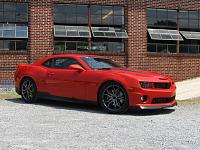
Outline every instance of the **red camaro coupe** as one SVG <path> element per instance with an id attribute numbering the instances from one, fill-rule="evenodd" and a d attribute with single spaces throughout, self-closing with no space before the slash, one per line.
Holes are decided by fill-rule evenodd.
<path id="1" fill-rule="evenodd" d="M 85 101 L 96 102 L 106 111 L 110 113 L 122 113 L 131 107 L 143 109 L 158 109 L 175 106 L 177 103 L 175 99 L 176 91 L 176 87 L 174 81 L 168 76 L 136 69 L 130 69 L 121 67 L 109 59 L 100 56 L 90 55 L 65 54 L 61 55 L 57 55 L 49 56 L 40 60 L 33 64 L 22 64 L 18 66 L 15 75 L 16 90 L 18 94 L 20 94 L 25 102 L 30 103 L 36 102 L 40 98 L 64 99 L 72 101 L 79 101 L 77 100 Z"/>

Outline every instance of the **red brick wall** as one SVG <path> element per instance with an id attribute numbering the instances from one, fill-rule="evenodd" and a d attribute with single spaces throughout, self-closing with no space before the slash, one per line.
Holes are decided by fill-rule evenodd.
<path id="1" fill-rule="evenodd" d="M 129 56 L 128 62 L 130 67 L 134 67 L 144 69 L 161 73 L 167 74 L 171 76 L 177 80 L 182 80 L 200 76 L 200 54 L 198 55 L 168 54 L 157 54 L 153 55 L 147 52 L 147 28 L 146 9 L 147 7 L 158 8 L 178 9 L 189 10 L 197 10 L 200 8 L 200 4 L 199 0 L 176 0 L 178 1 L 170 0 L 166 1 L 160 0 L 153 0 L 149 1 L 143 0 L 137 0 L 133 1 L 129 0 L 128 11 L 128 20 L 129 44 L 129 48 L 128 52 Z"/>
<path id="2" fill-rule="evenodd" d="M 86 4 L 118 5 L 125 5 L 125 12 L 126 28 L 128 32 L 129 37 L 126 46 L 126 53 L 122 54 L 116 54 L 108 53 L 110 54 L 97 53 L 95 54 L 104 55 L 110 57 L 118 62 L 123 65 L 154 71 L 167 74 L 173 77 L 177 80 L 181 80 L 190 78 L 200 76 L 200 56 L 175 54 L 172 55 L 168 54 L 158 54 L 154 55 L 147 53 L 147 32 L 146 11 L 146 7 L 165 8 L 174 9 L 178 9 L 178 7 L 181 9 L 191 10 L 200 9 L 200 4 L 199 0 L 180 0 L 175 1 L 173 0 L 164 1 L 162 0 L 148 0 L 150 1 L 142 0 L 67 0 L 29 0 L 29 33 L 28 52 L 20 52 L 16 53 L 8 52 L 5 53 L 0 51 L 0 80 L 5 79 L 13 79 L 13 74 L 15 70 L 16 65 L 22 63 L 34 62 L 39 59 L 43 57 L 48 55 L 53 54 L 53 5 L 55 3 L 63 3 Z M 14 0 L 21 2 L 26 0 Z"/>

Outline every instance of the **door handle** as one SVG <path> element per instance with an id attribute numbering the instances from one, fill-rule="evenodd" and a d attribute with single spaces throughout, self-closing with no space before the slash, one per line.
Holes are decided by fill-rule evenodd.
<path id="1" fill-rule="evenodd" d="M 55 74 L 53 73 L 48 73 L 48 76 L 53 76 Z"/>

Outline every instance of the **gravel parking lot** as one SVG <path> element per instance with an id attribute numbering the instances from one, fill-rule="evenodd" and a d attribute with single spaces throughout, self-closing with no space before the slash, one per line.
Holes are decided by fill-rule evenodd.
<path id="1" fill-rule="evenodd" d="M 58 150 L 73 149 L 99 149 L 103 150 L 108 149 L 117 149 L 121 150 L 134 149 L 134 150 L 149 149 L 155 150 L 156 149 L 185 149 L 196 150 L 200 148 L 200 105 L 183 105 L 179 106 L 174 109 L 170 109 L 153 111 L 130 111 L 123 115 L 112 115 L 104 113 L 97 106 L 85 104 L 74 104 L 63 102 L 43 101 L 37 104 L 25 104 L 19 99 L 8 99 L 6 100 L 0 100 L 0 149 L 5 150 L 14 149 L 12 150 L 31 149 Z"/>

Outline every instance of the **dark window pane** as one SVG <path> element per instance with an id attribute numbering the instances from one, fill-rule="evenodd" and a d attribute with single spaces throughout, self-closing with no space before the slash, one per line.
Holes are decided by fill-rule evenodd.
<path id="1" fill-rule="evenodd" d="M 162 26 L 167 26 L 168 25 L 167 14 L 167 10 L 159 9 L 157 9 L 157 25 Z"/>
<path id="2" fill-rule="evenodd" d="M 189 19 L 198 19 L 198 11 L 189 11 Z"/>
<path id="3" fill-rule="evenodd" d="M 148 25 L 152 25 L 153 26 L 157 25 L 157 19 L 155 18 L 148 18 Z"/>
<path id="4" fill-rule="evenodd" d="M 180 45 L 180 47 L 179 52 L 182 53 L 188 53 L 188 46 L 186 45 Z"/>
<path id="5" fill-rule="evenodd" d="M 167 19 L 165 20 L 164 18 L 162 19 L 163 18 L 159 19 L 158 17 L 156 25 L 161 26 L 167 26 L 168 24 L 168 20 Z"/>
<path id="6" fill-rule="evenodd" d="M 54 45 L 54 50 L 59 51 L 65 51 L 65 42 L 55 42 Z"/>
<path id="7" fill-rule="evenodd" d="M 147 51 L 152 52 L 156 52 L 156 44 L 150 44 L 150 42 L 147 46 Z"/>
<path id="8" fill-rule="evenodd" d="M 66 42 L 66 50 L 76 50 L 76 42 Z"/>
<path id="9" fill-rule="evenodd" d="M 0 12 L 0 21 L 4 20 L 3 19 L 3 12 Z"/>
<path id="10" fill-rule="evenodd" d="M 172 53 L 176 53 L 176 45 L 175 44 L 171 45 L 173 44 L 169 44 L 168 47 L 168 52 Z"/>
<path id="11" fill-rule="evenodd" d="M 114 51 L 114 46 L 112 42 L 105 42 L 104 45 L 106 45 L 107 49 L 107 51 L 112 52 Z"/>
<path id="12" fill-rule="evenodd" d="M 148 17 L 150 21 L 150 18 L 156 18 L 156 9 L 147 9 L 147 19 Z"/>
<path id="13" fill-rule="evenodd" d="M 102 6 L 102 14 L 105 15 L 112 15 L 113 13 L 113 6 Z"/>
<path id="14" fill-rule="evenodd" d="M 16 12 L 19 12 L 22 13 L 20 12 L 27 13 L 28 9 L 28 4 L 24 3 L 17 3 L 16 6 Z"/>
<path id="15" fill-rule="evenodd" d="M 87 16 L 88 14 L 88 6 L 86 5 L 77 5 L 76 12 L 77 14 L 81 14 Z"/>
<path id="16" fill-rule="evenodd" d="M 80 24 L 88 24 L 88 15 L 80 14 L 78 15 L 77 16 L 77 23 Z"/>
<path id="17" fill-rule="evenodd" d="M 114 42 L 110 43 L 113 45 L 113 52 L 124 52 L 124 44 L 121 42 Z"/>
<path id="18" fill-rule="evenodd" d="M 199 46 L 197 45 L 190 45 L 189 48 L 189 53 L 199 53 Z"/>
<path id="19" fill-rule="evenodd" d="M 72 14 L 76 14 L 76 5 L 65 5 L 67 6 L 66 10 L 68 15 Z"/>
<path id="20" fill-rule="evenodd" d="M 8 38 L 15 38 L 15 30 L 4 30 L 3 33 L 3 37 Z"/>
<path id="21" fill-rule="evenodd" d="M 168 26 L 175 27 L 177 26 L 177 19 L 168 19 Z"/>
<path id="22" fill-rule="evenodd" d="M 167 44 L 157 44 L 157 52 L 162 53 L 168 53 L 167 46 Z"/>
<path id="23" fill-rule="evenodd" d="M 66 23 L 67 8 L 67 5 L 55 5 L 54 12 L 54 22 L 59 23 Z"/>
<path id="24" fill-rule="evenodd" d="M 69 13 L 66 17 L 66 22 L 70 24 L 76 24 L 76 14 L 70 14 L 69 16 Z"/>
<path id="25" fill-rule="evenodd" d="M 4 42 L 4 50 L 15 50 L 15 42 L 7 40 L 5 41 Z"/>
<path id="26" fill-rule="evenodd" d="M 77 51 L 87 51 L 89 48 L 88 42 L 78 42 L 77 45 Z"/>
<path id="27" fill-rule="evenodd" d="M 91 50 L 94 51 L 106 51 L 107 49 L 106 45 L 102 42 L 93 42 L 92 45 Z"/>
<path id="28" fill-rule="evenodd" d="M 0 11 L 3 11 L 3 2 L 0 2 Z"/>
<path id="29" fill-rule="evenodd" d="M 168 19 L 177 19 L 177 11 L 175 10 L 168 10 Z"/>
<path id="30" fill-rule="evenodd" d="M 0 50 L 4 50 L 4 41 L 2 40 L 0 40 Z"/>
<path id="31" fill-rule="evenodd" d="M 66 21 L 66 17 L 65 14 L 61 13 L 56 13 L 54 19 L 55 22 L 58 23 L 64 23 L 65 25 Z"/>
<path id="32" fill-rule="evenodd" d="M 4 11 L 16 11 L 16 4 L 14 3 L 9 3 L 5 2 L 4 5 Z"/>
<path id="33" fill-rule="evenodd" d="M 124 25 L 124 16 L 114 16 L 114 25 L 121 25 L 119 26 Z"/>
<path id="34" fill-rule="evenodd" d="M 188 11 L 180 11 L 179 14 L 179 18 L 189 19 L 188 18 Z"/>
<path id="35" fill-rule="evenodd" d="M 102 24 L 107 25 L 113 25 L 113 15 L 106 15 L 102 16 Z"/>
<path id="36" fill-rule="evenodd" d="M 4 31 L 0 30 L 0 37 L 3 37 L 3 32 Z"/>
<path id="37" fill-rule="evenodd" d="M 4 12 L 4 22 L 15 22 L 15 13 L 13 12 Z"/>
<path id="38" fill-rule="evenodd" d="M 27 48 L 27 41 L 16 41 L 16 50 L 26 50 Z"/>
<path id="39" fill-rule="evenodd" d="M 93 5 L 89 8 L 91 8 L 91 14 L 94 15 L 101 15 L 102 9 L 102 7 L 97 5 Z"/>
<path id="40" fill-rule="evenodd" d="M 15 41 L 10 41 L 9 46 L 9 50 L 15 50 L 16 45 L 15 47 Z"/>
<path id="41" fill-rule="evenodd" d="M 181 28 L 189 28 L 189 23 L 187 19 L 180 19 L 179 21 L 180 25 L 179 23 L 180 27 Z"/>
<path id="42" fill-rule="evenodd" d="M 16 25 L 16 30 L 26 30 L 27 32 L 27 25 Z"/>
<path id="43" fill-rule="evenodd" d="M 67 5 L 63 5 L 57 4 L 59 5 L 55 5 L 55 6 L 54 10 L 56 15 L 58 13 L 65 14 L 67 13 Z"/>
<path id="44" fill-rule="evenodd" d="M 161 19 L 165 19 L 163 20 L 167 19 L 167 10 L 159 9 L 157 9 L 157 18 Z"/>
<path id="45" fill-rule="evenodd" d="M 101 24 L 101 15 L 92 15 L 91 18 L 92 24 Z"/>
<path id="46" fill-rule="evenodd" d="M 192 29 L 198 29 L 198 24 L 199 20 L 191 20 L 190 18 L 189 23 L 189 28 Z"/>
<path id="47" fill-rule="evenodd" d="M 16 22 L 28 22 L 28 17 L 27 13 L 16 13 Z"/>
<path id="48" fill-rule="evenodd" d="M 28 38 L 28 34 L 27 31 L 16 31 L 16 37 L 19 38 Z"/>
<path id="49" fill-rule="evenodd" d="M 124 8 L 119 6 L 114 6 L 114 15 L 124 15 Z"/>

